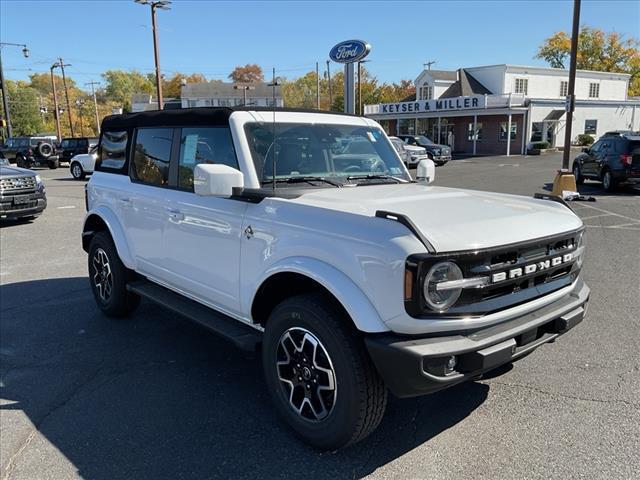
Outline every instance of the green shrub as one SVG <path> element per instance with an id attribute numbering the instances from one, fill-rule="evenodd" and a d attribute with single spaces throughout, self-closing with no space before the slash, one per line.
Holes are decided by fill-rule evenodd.
<path id="1" fill-rule="evenodd" d="M 540 150 L 549 148 L 549 142 L 543 141 L 539 141 L 541 142 L 535 142 L 532 144 L 532 148 L 534 149 L 538 149 Z"/>
<path id="2" fill-rule="evenodd" d="M 577 138 L 579 146 L 588 146 L 594 143 L 594 137 L 588 134 L 579 134 Z"/>

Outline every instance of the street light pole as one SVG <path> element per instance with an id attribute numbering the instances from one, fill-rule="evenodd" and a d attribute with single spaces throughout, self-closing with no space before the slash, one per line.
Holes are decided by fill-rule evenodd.
<path id="1" fill-rule="evenodd" d="M 570 64 L 567 103 L 567 116 L 565 128 L 565 136 L 562 169 L 569 169 L 571 140 L 572 138 L 572 127 L 573 113 L 575 109 L 575 90 L 576 66 L 578 43 L 580 15 L 581 0 L 574 0 L 573 23 L 572 28 Z"/>
<path id="2" fill-rule="evenodd" d="M 247 91 L 250 90 L 254 90 L 255 88 L 254 86 L 246 85 L 241 85 L 237 84 L 232 87 L 236 90 L 242 90 L 243 92 L 243 106 L 247 106 Z"/>
<path id="3" fill-rule="evenodd" d="M 100 124 L 99 119 L 97 102 L 95 90 L 95 85 L 99 85 L 99 82 L 92 81 L 90 82 L 85 83 L 85 85 L 91 85 L 92 90 L 92 94 L 94 105 L 95 115 L 96 129 L 96 133 L 99 137 L 100 133 Z"/>
<path id="4" fill-rule="evenodd" d="M 3 71 L 1 53 L 3 46 L 14 46 L 23 47 L 22 51 L 25 58 L 28 58 L 29 54 L 29 50 L 25 44 L 8 43 L 2 42 L 0 45 L 0 80 L 3 102 L 4 118 L 6 122 L 7 134 L 7 138 L 13 137 L 13 132 L 10 117 L 9 103 L 8 98 L 6 85 Z"/>
<path id="5" fill-rule="evenodd" d="M 329 110 L 332 110 L 332 89 L 331 82 L 330 65 L 330 61 L 328 60 L 326 61 L 327 67 L 328 86 L 329 102 Z"/>
<path id="6" fill-rule="evenodd" d="M 54 117 L 56 125 L 57 141 L 61 143 L 61 130 L 59 116 L 59 107 L 58 102 L 57 91 L 54 78 L 53 70 L 59 66 L 58 63 L 54 63 L 50 68 L 51 76 L 52 88 L 54 104 Z"/>
<path id="7" fill-rule="evenodd" d="M 70 103 L 64 68 L 66 66 L 72 66 L 69 64 L 64 64 L 63 60 L 60 56 L 59 61 L 59 66 L 61 70 L 64 90 L 65 92 L 65 96 L 70 129 L 71 137 L 75 137 L 71 113 Z"/>
<path id="8" fill-rule="evenodd" d="M 162 110 L 164 106 L 162 87 L 162 79 L 159 58 L 159 50 L 157 34 L 156 9 L 169 10 L 170 0 L 133 0 L 137 3 L 144 5 L 149 5 L 151 9 L 152 25 L 154 49 L 155 68 L 157 89 L 158 110 Z"/>

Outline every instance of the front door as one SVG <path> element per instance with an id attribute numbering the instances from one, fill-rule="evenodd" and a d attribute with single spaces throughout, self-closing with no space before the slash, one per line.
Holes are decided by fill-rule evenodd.
<path id="1" fill-rule="evenodd" d="M 584 159 L 581 167 L 582 169 L 582 174 L 585 176 L 596 178 L 598 177 L 598 163 L 600 160 L 604 150 L 606 142 L 602 140 L 595 142 Z"/>
<path id="2" fill-rule="evenodd" d="M 193 170 L 198 163 L 224 164 L 239 169 L 228 127 L 181 128 L 177 189 L 170 191 L 165 237 L 165 249 L 172 251 L 163 261 L 170 276 L 168 280 L 171 285 L 197 299 L 228 313 L 239 313 L 239 281 L 240 247 L 243 233 L 241 229 L 247 206 L 246 202 L 225 198 L 196 195 L 193 191 Z"/>

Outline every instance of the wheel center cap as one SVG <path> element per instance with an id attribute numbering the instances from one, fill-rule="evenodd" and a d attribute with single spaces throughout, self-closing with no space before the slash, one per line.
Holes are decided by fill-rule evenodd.
<path id="1" fill-rule="evenodd" d="M 305 366 L 302 371 L 302 376 L 305 380 L 309 380 L 311 377 L 311 372 L 309 368 Z"/>

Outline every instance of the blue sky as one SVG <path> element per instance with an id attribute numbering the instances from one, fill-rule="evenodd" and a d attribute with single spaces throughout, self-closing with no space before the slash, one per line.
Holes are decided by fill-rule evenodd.
<path id="1" fill-rule="evenodd" d="M 224 79 L 237 64 L 258 63 L 268 72 L 275 65 L 279 75 L 292 78 L 313 69 L 316 61 L 324 65 L 331 47 L 339 41 L 354 38 L 366 39 L 372 46 L 368 69 L 383 82 L 415 77 L 426 60 L 436 60 L 433 68 L 442 69 L 500 63 L 535 65 L 544 63 L 533 58 L 537 47 L 544 38 L 559 30 L 570 31 L 573 1 L 441 1 L 406 2 L 376 1 L 339 2 L 284 1 L 280 2 L 227 2 L 174 0 L 171 10 L 158 12 L 162 72 L 169 76 L 174 72 L 201 73 L 211 79 Z M 6 78 L 26 78 L 31 72 L 46 72 L 58 55 L 73 65 L 66 70 L 80 85 L 91 80 L 100 80 L 100 73 L 108 69 L 136 69 L 145 73 L 154 71 L 149 7 L 134 4 L 132 0 L 56 1 L 0 0 L 0 39 L 4 42 L 27 43 L 31 51 L 30 59 L 23 58 L 19 49 L 5 46 L 2 53 Z M 583 0 L 581 23 L 606 30 L 637 36 L 640 29 L 640 2 Z M 334 73 L 341 66 L 332 64 Z M 53 33 L 54 24 L 60 33 Z"/>

